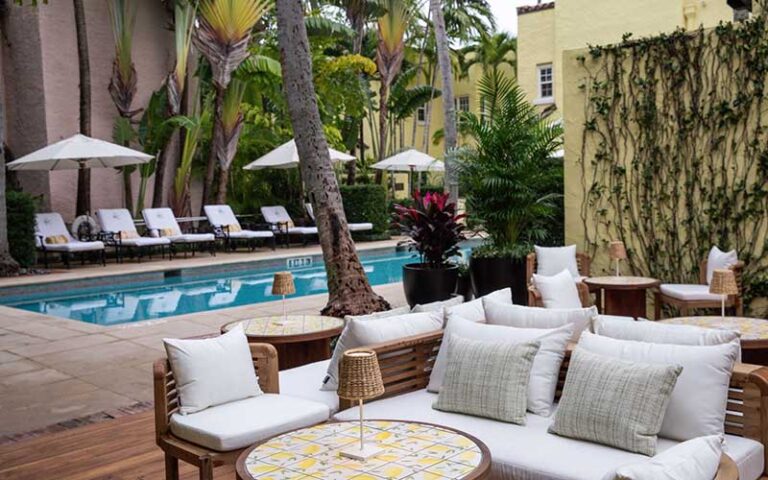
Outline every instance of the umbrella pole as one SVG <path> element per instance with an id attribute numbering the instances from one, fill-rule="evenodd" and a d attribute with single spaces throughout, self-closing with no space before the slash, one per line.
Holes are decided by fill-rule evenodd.
<path id="1" fill-rule="evenodd" d="M 414 190 L 414 172 L 415 168 L 412 164 L 410 167 L 409 180 L 409 184 L 411 196 L 413 196 Z"/>

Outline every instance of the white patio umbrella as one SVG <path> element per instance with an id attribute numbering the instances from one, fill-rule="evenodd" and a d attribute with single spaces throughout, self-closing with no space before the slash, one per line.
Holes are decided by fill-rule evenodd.
<path id="1" fill-rule="evenodd" d="M 409 149 L 394 155 L 372 165 L 371 167 L 375 169 L 391 171 L 414 172 L 432 171 L 435 172 L 444 171 L 444 163 L 427 154 L 414 149 Z"/>
<path id="2" fill-rule="evenodd" d="M 71 137 L 52 144 L 7 164 L 8 170 L 44 170 L 48 171 L 74 169 L 119 167 L 130 165 L 148 163 L 154 156 L 105 141 L 88 137 L 80 134 Z"/>
<path id="3" fill-rule="evenodd" d="M 269 168 L 284 169 L 299 167 L 299 157 L 295 142 L 295 140 L 291 140 L 274 149 L 268 153 L 243 167 L 244 170 L 256 170 Z M 339 151 L 329 148 L 329 152 L 332 162 L 346 162 L 355 160 L 355 157 Z"/>

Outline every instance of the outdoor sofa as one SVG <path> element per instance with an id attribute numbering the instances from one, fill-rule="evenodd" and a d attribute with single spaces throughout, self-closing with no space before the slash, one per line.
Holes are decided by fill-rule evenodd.
<path id="1" fill-rule="evenodd" d="M 70 256 L 74 254 L 80 255 L 83 262 L 85 254 L 97 254 L 103 266 L 106 260 L 104 243 L 100 241 L 81 241 L 72 237 L 59 213 L 37 213 L 35 219 L 36 247 L 42 252 L 45 269 L 49 267 L 49 253 L 60 254 L 67 268 L 70 268 Z"/>
<path id="2" fill-rule="evenodd" d="M 131 256 L 135 253 L 139 262 L 144 252 L 148 253 L 151 259 L 152 249 L 159 248 L 164 259 L 166 248 L 170 247 L 171 241 L 164 237 L 141 237 L 136 229 L 134 221 L 128 209 L 98 209 L 97 216 L 101 229 L 101 234 L 104 242 L 115 247 L 118 264 L 122 259 L 125 251 Z"/>
<path id="3" fill-rule="evenodd" d="M 254 249 L 257 241 L 270 245 L 273 250 L 275 249 L 275 236 L 273 232 L 269 230 L 259 230 L 243 229 L 232 209 L 229 205 L 205 205 L 204 211 L 216 237 L 223 240 L 226 247 L 234 250 L 239 242 L 246 243 L 250 250 Z"/>

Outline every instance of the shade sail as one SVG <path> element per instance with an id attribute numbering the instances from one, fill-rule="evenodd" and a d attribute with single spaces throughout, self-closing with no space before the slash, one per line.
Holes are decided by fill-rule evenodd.
<path id="1" fill-rule="evenodd" d="M 415 171 L 419 172 L 426 171 L 444 171 L 444 163 L 424 153 L 414 149 L 409 149 L 385 159 L 370 166 L 375 169 L 391 171 L 402 171 L 406 172 Z"/>
<path id="2" fill-rule="evenodd" d="M 71 137 L 52 144 L 7 164 L 9 170 L 61 170 L 85 168 L 107 168 L 146 163 L 151 160 L 153 156 L 122 146 L 78 134 Z"/>
<path id="3" fill-rule="evenodd" d="M 256 160 L 243 167 L 246 170 L 256 170 L 269 168 L 284 169 L 299 167 L 299 156 L 294 139 L 288 142 L 278 147 Z M 332 162 L 346 162 L 355 160 L 355 157 L 339 151 L 329 148 L 330 157 Z"/>

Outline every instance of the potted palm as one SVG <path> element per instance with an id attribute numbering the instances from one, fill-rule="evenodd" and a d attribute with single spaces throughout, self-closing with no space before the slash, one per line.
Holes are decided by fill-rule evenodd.
<path id="1" fill-rule="evenodd" d="M 470 274 L 475 294 L 481 296 L 500 288 L 511 287 L 514 303 L 526 304 L 525 256 L 532 250 L 533 243 L 544 244 L 552 232 L 551 225 L 558 225 L 556 218 L 562 196 L 561 188 L 553 189 L 553 178 L 562 174 L 562 160 L 553 158 L 561 145 L 562 129 L 560 125 L 543 120 L 533 106 L 526 101 L 523 93 L 515 83 L 500 74 L 490 74 L 481 80 L 480 91 L 486 105 L 491 107 L 483 119 L 469 112 L 462 116 L 462 130 L 474 139 L 474 146 L 461 150 L 457 167 L 470 221 L 487 235 L 483 245 L 473 250 L 470 261 Z"/>
<path id="2" fill-rule="evenodd" d="M 407 264 L 403 266 L 403 281 L 406 299 L 410 306 L 449 299 L 455 293 L 459 267 L 449 260 L 459 252 L 459 242 L 464 240 L 462 220 L 465 216 L 456 214 L 456 204 L 448 201 L 448 194 L 431 192 L 423 196 L 417 190 L 413 195 L 413 206 L 395 205 L 393 226 L 409 238 L 409 248 L 418 252 L 420 259 L 418 263 Z"/>

